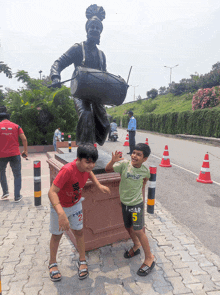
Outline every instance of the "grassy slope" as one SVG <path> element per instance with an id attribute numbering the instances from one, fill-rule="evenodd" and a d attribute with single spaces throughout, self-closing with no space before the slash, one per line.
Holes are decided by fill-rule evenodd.
<path id="1" fill-rule="evenodd" d="M 161 95 L 156 97 L 155 99 L 145 100 L 136 101 L 132 103 L 127 103 L 116 107 L 107 108 L 107 113 L 113 117 L 118 116 L 123 116 L 124 112 L 131 110 L 134 112 L 134 115 L 139 115 L 149 113 L 151 112 L 157 114 L 162 114 L 170 112 L 180 112 L 192 110 L 192 94 L 186 94 L 179 96 L 175 96 L 172 94 L 168 94 L 166 95 Z"/>

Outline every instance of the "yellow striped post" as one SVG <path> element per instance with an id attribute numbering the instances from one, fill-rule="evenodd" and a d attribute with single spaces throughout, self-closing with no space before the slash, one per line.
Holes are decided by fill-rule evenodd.
<path id="1" fill-rule="evenodd" d="M 69 152 L 71 152 L 71 135 L 68 135 L 68 139 L 69 147 Z"/>
<path id="2" fill-rule="evenodd" d="M 154 214 L 155 197 L 156 179 L 156 174 L 157 170 L 156 166 L 151 166 L 150 169 L 150 176 L 148 190 L 147 210 L 148 213 L 153 214 Z"/>
<path id="3" fill-rule="evenodd" d="M 37 206 L 41 205 L 41 162 L 39 161 L 34 161 L 34 200 L 35 206 Z"/>

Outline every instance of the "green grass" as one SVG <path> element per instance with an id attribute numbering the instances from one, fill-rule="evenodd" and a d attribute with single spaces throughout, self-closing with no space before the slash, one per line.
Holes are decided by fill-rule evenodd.
<path id="1" fill-rule="evenodd" d="M 142 100 L 136 101 L 132 103 L 126 103 L 122 105 L 116 107 L 107 108 L 107 113 L 112 116 L 114 117 L 118 116 L 122 117 L 124 113 L 130 110 L 134 111 L 134 115 L 140 115 L 148 113 L 162 114 L 170 112 L 179 112 L 188 111 L 192 110 L 192 98 L 193 94 L 184 94 L 180 96 L 174 96 L 173 94 L 169 93 L 170 94 L 157 96 L 155 99 L 146 100 Z"/>

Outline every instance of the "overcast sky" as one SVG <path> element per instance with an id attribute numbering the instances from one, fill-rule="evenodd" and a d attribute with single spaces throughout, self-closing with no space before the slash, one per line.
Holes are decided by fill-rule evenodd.
<path id="1" fill-rule="evenodd" d="M 146 97 L 146 92 L 154 88 L 158 89 L 162 86 L 168 86 L 170 78 L 170 69 L 163 66 L 171 67 L 180 64 L 172 70 L 172 81 L 178 82 L 183 78 L 190 78 L 190 74 L 198 73 L 204 74 L 210 71 L 213 64 L 220 61 L 220 0 L 214 0 L 131 0 L 100 0 L 96 2 L 85 0 L 78 1 L 68 0 L 0 0 L 0 61 L 4 61 L 11 68 L 14 74 L 17 70 L 26 70 L 32 78 L 40 78 L 39 70 L 42 70 L 42 75 L 49 76 L 52 63 L 74 44 L 86 40 L 85 25 L 86 21 L 85 12 L 89 5 L 96 4 L 104 7 L 107 16 L 103 21 L 104 28 L 102 33 L 99 48 L 104 51 L 107 59 L 107 69 L 111 74 L 119 75 L 127 80 L 130 67 L 133 66 L 130 77 L 128 93 L 125 102 L 133 101 L 135 89 L 135 96 Z M 13 79 L 7 79 L 4 74 L 0 74 L 0 85 L 16 89 L 23 85 Z M 61 73 L 62 80 L 70 79 L 74 68 L 72 64 Z"/>

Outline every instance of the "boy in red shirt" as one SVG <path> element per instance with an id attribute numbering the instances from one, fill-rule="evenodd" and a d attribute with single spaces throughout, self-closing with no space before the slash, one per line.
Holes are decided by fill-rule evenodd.
<path id="1" fill-rule="evenodd" d="M 73 232 L 76 239 L 77 245 L 79 252 L 79 260 L 77 263 L 79 280 L 88 277 L 88 269 L 85 257 L 85 248 L 83 230 L 83 220 L 82 205 L 81 192 L 89 177 L 95 185 L 104 193 L 110 193 L 110 189 L 108 187 L 101 185 L 95 176 L 92 171 L 98 158 L 98 150 L 91 144 L 83 144 L 78 147 L 77 152 L 77 157 L 74 161 L 63 166 L 56 177 L 49 191 L 48 195 L 51 202 L 50 225 L 51 238 L 50 245 L 50 259 L 49 263 L 50 277 L 52 281 L 58 281 L 61 279 L 61 275 L 57 267 L 56 256 L 60 240 L 64 231 L 71 229 Z"/>

